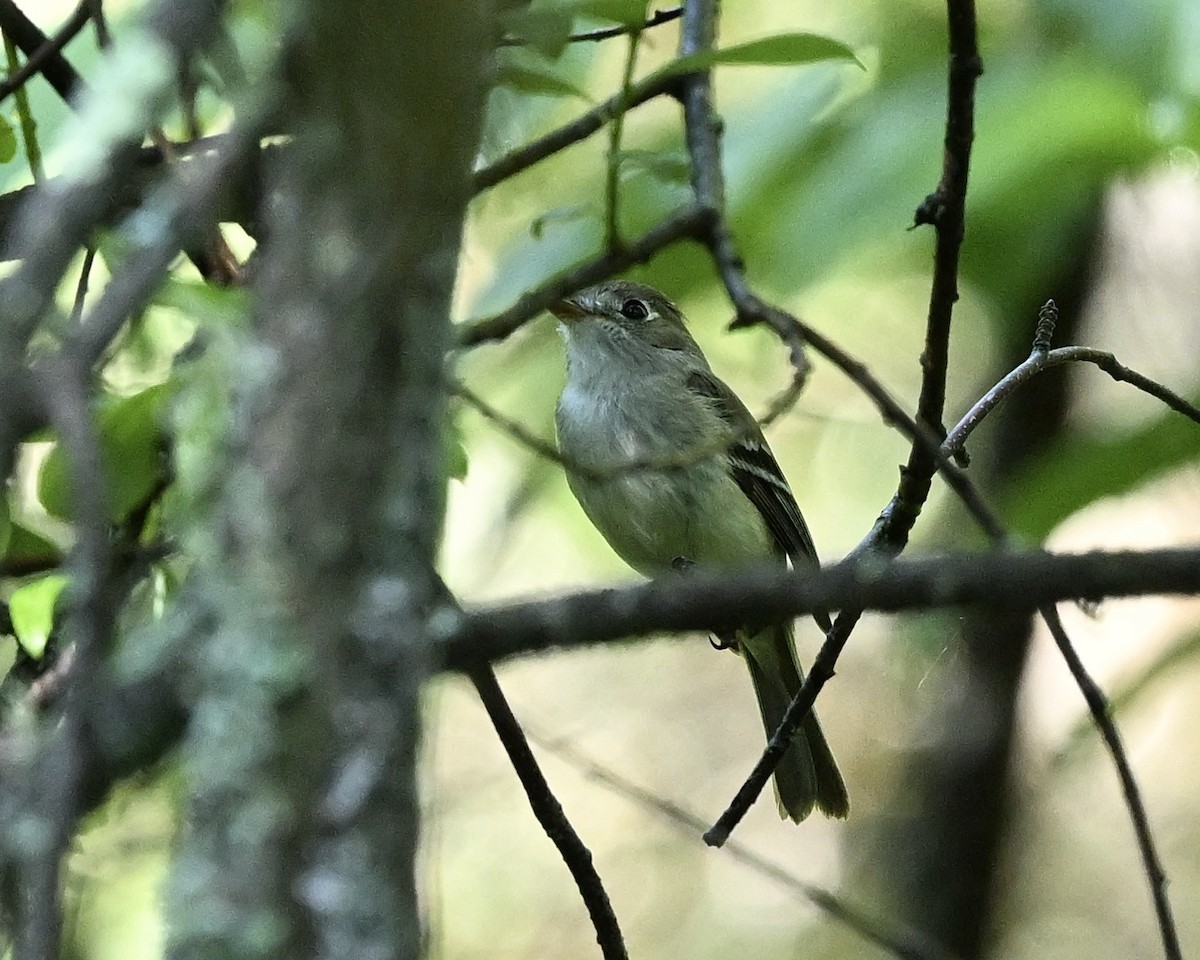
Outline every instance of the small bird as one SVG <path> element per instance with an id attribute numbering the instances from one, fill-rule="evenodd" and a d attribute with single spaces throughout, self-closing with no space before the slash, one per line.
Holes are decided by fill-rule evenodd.
<path id="1" fill-rule="evenodd" d="M 675 304 L 651 287 L 627 281 L 611 281 L 584 290 L 551 307 L 566 343 L 567 377 L 556 411 L 557 434 L 570 488 L 588 517 L 622 559 L 646 577 L 693 565 L 705 569 L 734 568 L 773 558 L 801 567 L 818 562 L 812 539 L 790 489 L 754 418 L 736 395 L 713 372 Z M 773 774 L 780 814 L 799 823 L 816 807 L 830 817 L 845 818 L 850 807 L 846 787 L 814 713 L 809 715 Z M 747 662 L 768 737 L 774 733 L 804 677 L 794 647 L 791 623 L 741 630 L 718 642 L 739 652 Z M 622 463 L 640 466 L 622 472 Z"/>

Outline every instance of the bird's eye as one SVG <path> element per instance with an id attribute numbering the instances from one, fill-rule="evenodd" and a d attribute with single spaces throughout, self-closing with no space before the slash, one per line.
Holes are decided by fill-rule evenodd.
<path id="1" fill-rule="evenodd" d="M 641 320 L 646 318 L 649 313 L 647 305 L 641 300 L 632 298 L 627 300 L 621 305 L 620 312 L 626 318 L 632 320 Z"/>

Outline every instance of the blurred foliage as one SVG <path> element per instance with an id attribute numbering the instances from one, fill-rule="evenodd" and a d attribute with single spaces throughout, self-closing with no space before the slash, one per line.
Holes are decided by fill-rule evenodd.
<path id="1" fill-rule="evenodd" d="M 918 384 L 932 235 L 909 229 L 913 211 L 940 176 L 945 103 L 945 10 L 931 1 L 727 5 L 715 62 L 731 217 L 752 283 L 860 357 L 910 407 Z M 1063 262 L 1100 243 L 1106 193 L 1115 183 L 1189 170 L 1194 193 L 1200 150 L 1200 27 L 1191 0 L 988 0 L 982 4 L 980 81 L 949 414 L 961 413 L 1012 361 L 1025 355 L 1041 301 L 1056 296 Z M 113 521 L 170 483 L 156 536 L 180 538 L 202 551 L 221 533 L 195 523 L 221 483 L 231 394 L 271 364 L 242 335 L 254 305 L 243 291 L 216 290 L 181 263 L 105 369 L 106 396 L 97 405 Z M 433 956 L 591 955 L 592 942 L 574 891 L 538 833 L 479 709 L 452 678 L 430 693 L 429 832 L 426 868 Z M 627 646 L 514 665 L 503 678 L 521 716 L 704 815 L 716 812 L 746 772 L 761 739 L 740 673 L 697 641 Z M 548 774 L 593 848 L 636 956 L 795 956 L 798 943 L 829 945 L 825 956 L 875 957 L 859 940 L 824 926 L 768 881 L 703 851 L 648 811 L 614 798 L 566 764 L 547 755 Z M 1106 778 L 1098 753 L 1084 782 L 1044 773 L 1038 749 L 1082 713 L 1065 681 L 1044 698 L 1070 713 L 1067 722 L 1033 712 L 1028 780 L 1040 798 L 1026 801 L 999 941 L 1008 956 L 1145 955 L 1151 941 L 1141 904 L 1110 888 L 1136 883 L 1136 866 L 1124 847 L 1114 852 L 1110 836 L 1127 834 L 1115 795 L 1092 796 L 1091 783 Z M 444 547 L 444 576 L 467 602 L 628 576 L 571 502 L 559 471 L 473 411 L 458 410 L 445 445 L 451 507 Z M 601 250 L 607 139 L 602 133 L 488 191 L 473 204 L 461 265 L 456 321 L 503 308 L 535 284 Z M 946 619 L 928 618 L 891 643 L 892 622 L 876 618 L 852 647 L 822 702 L 823 718 L 853 785 L 856 821 L 876 818 L 894 773 L 923 733 L 912 720 L 923 700 L 958 695 Z M 641 0 L 547 0 L 513 8 L 496 30 L 530 42 L 499 52 L 480 162 L 488 163 L 619 91 L 627 42 L 567 43 L 571 31 L 637 21 L 657 7 Z M 771 440 L 827 560 L 848 551 L 893 490 L 906 446 L 856 390 L 819 358 L 799 408 L 770 429 Z M 150 784 L 133 784 L 93 820 L 78 842 L 69 889 L 77 914 L 71 951 L 80 957 L 158 956 L 162 948 L 157 890 L 177 827 L 180 795 L 169 771 Z M 1135 426 L 1073 428 L 1018 476 L 1009 479 L 997 504 L 1010 528 L 1040 543 L 1071 519 L 1109 499 L 1149 497 L 1148 483 L 1200 462 L 1195 426 L 1160 410 Z M 71 541 L 67 465 L 49 435 L 30 439 L 22 475 L 0 510 L 0 549 L 16 639 L 36 658 L 50 630 L 61 574 L 49 572 Z M 730 313 L 705 253 L 681 244 L 631 273 L 665 290 L 683 307 L 716 369 L 758 410 L 790 381 L 783 348 L 765 330 L 724 334 Z M 547 439 L 562 375 L 561 350 L 546 320 L 458 358 L 456 374 L 501 411 Z M 689 167 L 676 104 L 663 98 L 627 116 L 620 158 L 619 228 L 632 238 L 687 200 Z M 1180 752 L 1196 708 L 1180 706 L 1141 770 L 1170 830 L 1169 867 L 1181 904 L 1200 892 L 1200 858 L 1189 804 L 1200 778 L 1193 751 Z M 265 0 L 232 3 L 227 43 L 200 71 L 199 121 L 206 132 L 228 123 L 230 76 L 267 71 L 287 10 Z M 822 822 L 797 831 L 759 809 L 745 827 L 747 837 L 803 879 L 834 886 L 854 857 L 865 855 L 853 821 L 848 833 Z M 1124 661 L 1122 704 L 1168 689 L 1187 663 L 1195 663 L 1195 615 L 1160 625 L 1151 662 Z M 72 133 L 68 112 L 39 78 L 28 88 L 49 175 L 62 171 Z M 679 25 L 658 26 L 641 37 L 635 82 L 672 66 Z M 8 117 L 0 117 L 0 172 L 9 190 L 30 180 Z M 160 566 L 135 619 L 145 622 L 186 572 L 186 563 Z M 939 491 L 916 532 L 943 541 L 962 524 Z M 1127 391 L 1092 369 L 1072 380 L 1078 406 L 1094 391 Z M 94 44 L 82 37 L 67 49 L 86 78 L 100 68 Z M 120 262 L 119 232 L 103 244 L 93 288 Z M 111 21 L 127 70 L 140 67 L 119 15 Z M 1103 877 L 1076 877 L 1081 850 L 1101 858 Z M 1200 391 L 1200 362 L 1171 387 L 1193 395 Z M 1153 377 L 1154 351 L 1120 357 Z M 1200 538 L 1195 504 L 1176 535 Z M 59 292 L 69 313 L 76 277 Z M 178 112 L 166 125 L 173 136 L 185 127 Z"/>
<path id="2" fill-rule="evenodd" d="M 109 519 L 117 525 L 134 509 L 143 504 L 166 480 L 165 447 L 165 410 L 171 396 L 172 386 L 164 383 L 128 397 L 107 398 L 97 410 L 96 423 L 109 497 Z M 42 465 L 38 486 L 38 498 L 48 514 L 59 519 L 70 519 L 73 515 L 69 466 L 63 448 L 56 444 Z"/>
<path id="3" fill-rule="evenodd" d="M 31 580 L 14 590 L 8 599 L 9 609 L 13 627 L 18 643 L 34 659 L 41 658 L 53 627 L 56 601 L 69 580 L 66 576 L 59 574 L 48 574 Z"/>

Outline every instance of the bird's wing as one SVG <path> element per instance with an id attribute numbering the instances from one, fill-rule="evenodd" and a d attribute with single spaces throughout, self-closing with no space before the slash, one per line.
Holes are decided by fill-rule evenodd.
<path id="1" fill-rule="evenodd" d="M 795 566 L 817 563 L 817 554 L 809 531 L 783 474 L 756 422 L 740 399 L 721 381 L 709 371 L 694 371 L 689 375 L 688 386 L 694 392 L 708 399 L 717 413 L 729 424 L 735 438 L 728 451 L 730 472 L 740 488 L 757 509 L 781 552 L 786 554 Z"/>

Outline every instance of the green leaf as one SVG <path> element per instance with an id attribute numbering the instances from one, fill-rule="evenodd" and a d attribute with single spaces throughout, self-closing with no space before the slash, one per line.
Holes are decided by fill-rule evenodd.
<path id="1" fill-rule="evenodd" d="M 68 579 L 64 574 L 48 574 L 19 587 L 13 592 L 9 600 L 10 615 L 18 643 L 33 659 L 40 659 L 43 654 L 52 629 L 55 604 Z"/>
<path id="2" fill-rule="evenodd" d="M 225 323 L 241 321 L 249 312 L 249 292 L 242 288 L 228 287 L 224 288 L 199 280 L 187 280 L 171 277 L 160 288 L 152 301 L 157 305 L 170 307 L 198 322 L 211 322 L 215 320 Z"/>
<path id="3" fill-rule="evenodd" d="M 497 72 L 497 83 L 527 94 L 551 96 L 567 96 L 590 101 L 588 94 L 564 75 L 557 67 L 534 55 L 530 51 L 512 50 L 503 57 Z"/>
<path id="4" fill-rule="evenodd" d="M 109 519 L 116 523 L 122 522 L 132 510 L 144 502 L 162 480 L 164 472 L 162 453 L 167 437 L 162 426 L 165 406 L 173 391 L 172 384 L 160 384 L 131 396 L 113 399 L 102 407 L 97 417 L 102 459 L 110 504 Z M 74 513 L 66 452 L 60 442 L 43 463 L 38 482 L 38 497 L 49 514 L 62 519 L 70 519 Z"/>
<path id="5" fill-rule="evenodd" d="M 833 39 L 813 34 L 800 33 L 778 35 L 727 48 L 710 50 L 679 58 L 662 68 L 661 73 L 667 75 L 685 74 L 707 69 L 716 65 L 799 65 L 831 60 L 846 60 L 866 69 L 849 47 Z"/>
<path id="6" fill-rule="evenodd" d="M 13 160 L 17 151 L 17 141 L 14 129 L 10 121 L 0 114 L 0 164 L 7 164 Z"/>
<path id="7" fill-rule="evenodd" d="M 63 557 L 62 550 L 55 544 L 18 523 L 11 523 L 7 548 L 3 555 L 3 569 L 9 575 L 21 575 L 26 572 L 43 569 L 59 564 Z"/>

